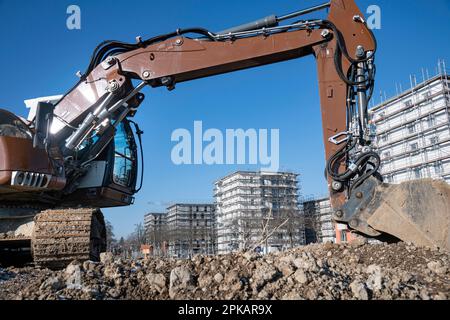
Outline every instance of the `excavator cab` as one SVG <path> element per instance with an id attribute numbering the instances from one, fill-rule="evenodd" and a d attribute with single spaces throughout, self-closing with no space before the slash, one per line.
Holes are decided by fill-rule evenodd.
<path id="1" fill-rule="evenodd" d="M 81 202 L 85 205 L 105 208 L 109 207 L 124 206 L 132 204 L 134 200 L 133 196 L 136 192 L 136 186 L 138 174 L 138 147 L 136 141 L 135 135 L 129 121 L 126 119 L 118 125 L 113 138 L 109 144 L 100 154 L 96 159 L 89 164 L 88 169 L 84 176 L 77 182 L 76 190 L 72 193 L 66 196 L 63 201 L 64 206 L 74 207 Z M 85 144 L 80 149 L 80 158 L 94 144 L 98 138 L 94 137 L 86 140 Z"/>
<path id="2" fill-rule="evenodd" d="M 105 251 L 105 224 L 99 208 L 125 206 L 133 203 L 138 173 L 138 148 L 133 130 L 129 119 L 123 119 L 113 132 L 112 138 L 96 158 L 88 163 L 84 163 L 85 171 L 72 185 L 75 190 L 60 188 L 71 182 L 68 178 L 63 185 L 54 182 L 59 180 L 57 166 L 49 156 L 52 152 L 51 148 L 45 149 L 33 147 L 33 137 L 35 130 L 24 120 L 5 110 L 0 110 L 0 152 L 2 161 L 0 161 L 0 263 L 5 265 L 28 262 L 32 259 L 39 264 L 57 268 L 65 265 L 73 259 L 84 259 L 98 260 L 100 252 Z M 96 144 L 102 136 L 94 135 L 83 143 L 78 150 L 77 159 L 81 159 L 95 148 Z M 63 241 L 62 235 L 68 231 L 67 239 Z M 77 230 L 78 236 L 74 236 L 73 230 Z M 135 124 L 138 135 L 142 134 Z"/>

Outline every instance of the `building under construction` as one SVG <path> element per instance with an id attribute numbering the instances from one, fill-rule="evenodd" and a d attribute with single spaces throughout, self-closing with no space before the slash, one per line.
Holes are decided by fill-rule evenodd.
<path id="1" fill-rule="evenodd" d="M 278 251 L 283 249 L 305 244 L 304 231 L 304 222 L 298 206 L 298 189 L 297 174 L 284 172 L 275 173 L 267 172 L 260 172 L 238 171 L 221 179 L 215 183 L 215 190 L 218 245 L 218 253 L 222 254 L 240 250 L 254 250 L 264 252 Z"/>
<path id="2" fill-rule="evenodd" d="M 167 232 L 166 236 L 168 243 L 169 256 L 179 258 L 190 258 L 196 254 L 205 254 L 209 255 L 216 254 L 216 252 L 215 208 L 213 204 L 175 204 L 167 208 Z"/>
<path id="3" fill-rule="evenodd" d="M 305 236 L 306 244 L 317 243 L 336 242 L 335 224 L 332 219 L 332 209 L 330 199 L 326 197 L 303 199 L 301 207 L 305 217 Z"/>
<path id="4" fill-rule="evenodd" d="M 146 239 L 146 243 L 151 245 L 151 255 L 165 256 L 167 253 L 167 241 L 166 237 L 167 233 L 167 213 L 153 213 L 149 213 L 144 216 L 144 223 Z"/>
<path id="5" fill-rule="evenodd" d="M 450 183 L 450 77 L 446 71 L 444 62 L 440 61 L 438 74 L 417 84 L 415 77 L 411 76 L 411 88 L 371 109 L 372 120 L 376 126 L 377 140 L 376 144 L 382 159 L 382 165 L 380 171 L 387 183 L 400 183 L 404 181 L 425 178 L 442 179 Z"/>

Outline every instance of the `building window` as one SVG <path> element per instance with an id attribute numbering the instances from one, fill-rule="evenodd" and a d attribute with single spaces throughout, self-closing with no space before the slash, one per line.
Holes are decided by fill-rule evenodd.
<path id="1" fill-rule="evenodd" d="M 443 166 L 441 162 L 438 162 L 434 163 L 434 170 L 436 174 L 440 174 L 443 173 Z"/>
<path id="2" fill-rule="evenodd" d="M 415 143 L 410 144 L 410 150 L 413 151 L 417 151 L 418 149 L 418 144 L 417 142 Z"/>
<path id="3" fill-rule="evenodd" d="M 388 140 L 388 134 L 385 134 L 384 136 L 383 134 L 381 138 L 383 142 L 387 142 Z"/>
<path id="4" fill-rule="evenodd" d="M 411 107 L 412 105 L 412 100 L 406 100 L 408 101 L 404 101 L 406 102 L 404 103 L 406 107 Z"/>
<path id="5" fill-rule="evenodd" d="M 121 122 L 118 128 L 114 138 L 115 148 L 115 156 L 113 172 L 113 179 L 114 183 L 127 187 L 132 185 L 135 179 L 136 173 L 135 167 L 136 161 L 135 147 L 134 143 L 133 134 L 130 127 Z"/>
<path id="6" fill-rule="evenodd" d="M 407 126 L 409 134 L 412 134 L 416 132 L 416 126 L 415 124 L 411 124 Z"/>
<path id="7" fill-rule="evenodd" d="M 390 151 L 386 151 L 384 154 L 385 159 L 388 158 L 392 157 L 391 156 L 391 155 Z"/>
<path id="8" fill-rule="evenodd" d="M 414 172 L 414 176 L 416 179 L 420 179 L 421 177 L 421 170 L 420 168 L 416 168 L 412 171 Z"/>
<path id="9" fill-rule="evenodd" d="M 341 242 L 346 242 L 347 240 L 347 235 L 346 231 L 342 230 L 340 233 L 340 238 Z"/>
<path id="10" fill-rule="evenodd" d="M 438 144 L 439 140 L 437 136 L 433 137 L 431 137 L 430 139 L 430 143 L 432 146 L 436 146 L 434 145 Z"/>
<path id="11" fill-rule="evenodd" d="M 432 127 L 436 125 L 436 116 L 433 114 L 432 114 L 428 117 L 427 121 L 428 125 L 428 127 Z"/>
<path id="12" fill-rule="evenodd" d="M 423 96 L 424 99 L 428 99 L 431 95 L 431 93 L 432 92 L 428 91 L 424 93 Z"/>

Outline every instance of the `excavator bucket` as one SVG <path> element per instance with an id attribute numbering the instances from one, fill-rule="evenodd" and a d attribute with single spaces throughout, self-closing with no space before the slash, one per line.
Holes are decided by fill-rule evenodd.
<path id="1" fill-rule="evenodd" d="M 409 181 L 398 185 L 381 183 L 378 179 L 371 177 L 355 190 L 345 205 L 335 213 L 335 220 L 347 223 L 352 229 L 373 237 L 381 236 L 388 234 L 406 242 L 410 242 L 418 246 L 437 247 L 450 251 L 450 186 L 443 181 L 428 179 Z"/>
<path id="2" fill-rule="evenodd" d="M 367 221 L 372 228 L 393 235 L 406 242 L 411 242 L 418 246 L 439 247 L 450 251 L 450 187 L 446 182 L 428 179 L 423 180 L 409 181 L 398 185 L 378 186 L 378 192 L 382 193 L 379 198 L 380 200 L 379 205 Z"/>

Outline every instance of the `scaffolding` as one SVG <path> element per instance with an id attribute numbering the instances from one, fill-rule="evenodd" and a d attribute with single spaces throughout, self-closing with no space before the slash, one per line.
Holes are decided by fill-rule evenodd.
<path id="1" fill-rule="evenodd" d="M 396 85 L 397 95 L 372 108 L 370 114 L 373 122 L 377 127 L 377 137 L 376 146 L 382 158 L 382 164 L 380 171 L 388 183 L 400 183 L 406 181 L 423 178 L 441 179 L 450 183 L 450 115 L 449 111 L 450 99 L 450 80 L 444 60 L 439 60 L 436 76 L 430 77 L 427 70 L 422 69 L 422 82 L 418 84 L 416 76 L 410 75 L 410 89 L 399 93 Z"/>
<path id="2" fill-rule="evenodd" d="M 262 237 L 263 233 L 269 230 L 275 230 L 259 250 L 263 252 L 279 251 L 292 247 L 304 244 L 304 223 L 300 214 L 298 199 L 299 188 L 297 179 L 298 175 L 290 172 L 280 172 L 276 173 L 266 172 L 238 171 L 221 179 L 215 183 L 215 196 L 217 215 L 218 250 L 219 254 L 242 250 L 249 250 Z"/>

